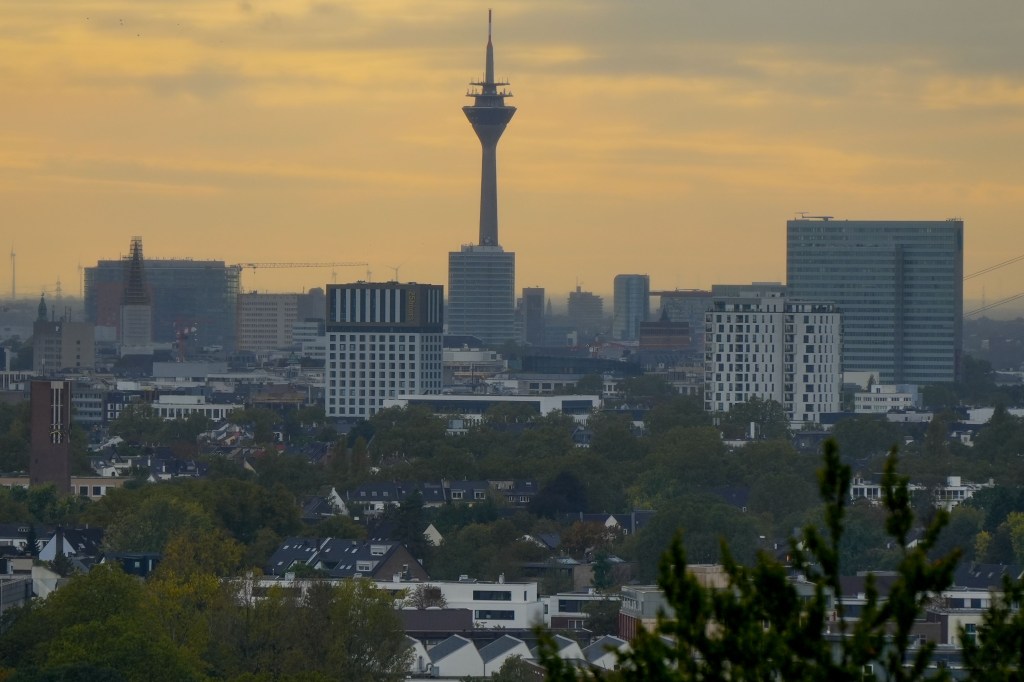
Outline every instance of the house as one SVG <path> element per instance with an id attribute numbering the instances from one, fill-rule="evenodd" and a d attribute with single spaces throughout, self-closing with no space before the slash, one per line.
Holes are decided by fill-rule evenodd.
<path id="1" fill-rule="evenodd" d="M 64 556 L 80 559 L 95 557 L 99 556 L 103 530 L 98 528 L 68 529 L 58 528 L 50 538 L 44 544 L 39 553 L 39 560 L 44 561 L 53 561 L 57 553 L 59 546 L 60 553 Z"/>
<path id="2" fill-rule="evenodd" d="M 489 677 L 499 670 L 506 660 L 514 656 L 518 656 L 526 660 L 532 660 L 533 657 L 527 645 L 523 640 L 508 635 L 504 635 L 498 639 L 486 645 L 479 650 L 479 654 L 483 662 L 484 670 L 484 675 Z"/>
<path id="3" fill-rule="evenodd" d="M 439 589 L 448 609 L 469 609 L 472 613 L 474 628 L 499 628 L 507 630 L 521 629 L 526 630 L 543 622 L 544 603 L 538 598 L 538 587 L 536 582 L 506 582 L 502 576 L 497 582 L 480 581 L 463 576 L 457 581 L 444 581 L 428 580 L 418 583 L 400 579 L 375 580 L 377 586 L 398 597 L 410 588 L 420 584 Z"/>
<path id="4" fill-rule="evenodd" d="M 582 662 L 584 659 L 584 655 L 578 643 L 574 640 L 568 637 L 556 634 L 553 638 L 556 650 L 557 657 L 563 660 L 572 661 L 578 661 Z"/>
<path id="5" fill-rule="evenodd" d="M 467 503 L 471 504 L 485 501 L 491 488 L 488 481 L 453 481 L 448 484 L 449 499 L 453 502 Z"/>
<path id="6" fill-rule="evenodd" d="M 453 635 L 432 648 L 429 652 L 432 667 L 430 676 L 440 678 L 453 678 L 457 679 L 469 676 L 484 676 L 484 662 L 472 641 L 459 635 Z"/>
<path id="7" fill-rule="evenodd" d="M 408 670 L 409 676 L 414 678 L 419 677 L 429 677 L 431 665 L 429 654 L 423 643 L 413 637 L 406 635 L 407 648 L 412 649 L 410 663 Z"/>
<path id="8" fill-rule="evenodd" d="M 397 575 L 406 580 L 428 580 L 429 576 L 420 564 L 401 543 L 390 541 L 372 541 L 331 538 L 305 538 L 293 537 L 285 540 L 268 560 L 264 573 L 281 577 L 301 566 L 325 572 L 330 578 L 343 578 L 364 577 L 376 579 L 392 578 Z"/>
<path id="9" fill-rule="evenodd" d="M 588 609 L 591 605 L 607 602 L 619 602 L 619 597 L 602 594 L 591 588 L 578 591 L 560 592 L 546 597 L 545 622 L 547 626 L 555 630 L 581 630 L 587 627 L 586 622 L 589 617 Z"/>
<path id="10" fill-rule="evenodd" d="M 618 665 L 618 654 L 628 652 L 630 647 L 627 641 L 617 637 L 608 635 L 598 639 L 583 650 L 583 654 L 588 663 L 593 667 L 608 670 L 616 669 Z"/>

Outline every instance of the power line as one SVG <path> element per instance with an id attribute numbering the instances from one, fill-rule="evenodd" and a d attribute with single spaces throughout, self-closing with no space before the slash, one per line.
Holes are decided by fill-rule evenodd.
<path id="1" fill-rule="evenodd" d="M 966 313 L 964 313 L 964 317 L 972 316 L 1002 305 L 1024 298 L 1024 292 L 1022 292 L 1017 294 L 1004 298 L 992 303 L 973 310 Z"/>
<path id="2" fill-rule="evenodd" d="M 991 266 L 985 268 L 965 276 L 964 281 L 980 276 L 1001 268 L 1023 260 L 1024 260 L 1024 254 L 1022 254 Z"/>

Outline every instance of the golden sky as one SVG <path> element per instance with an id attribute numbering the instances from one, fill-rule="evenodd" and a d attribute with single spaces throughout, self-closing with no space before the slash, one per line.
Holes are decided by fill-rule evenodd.
<path id="1" fill-rule="evenodd" d="M 422 1 L 182 0 L 84 1 L 5 2 L 0 36 L 0 253 L 17 252 L 18 294 L 34 296 L 61 280 L 65 292 L 78 294 L 79 266 L 127 253 L 132 235 L 142 235 L 146 257 L 216 258 L 232 263 L 256 261 L 367 261 L 374 278 L 446 283 L 447 253 L 477 236 L 480 148 L 462 112 L 467 84 L 482 75 L 488 6 L 493 8 L 497 76 L 509 79 L 518 111 L 499 145 L 499 227 L 502 246 L 517 253 L 517 285 L 607 292 L 616 273 L 647 272 L 655 289 L 785 278 L 785 221 L 800 211 L 853 219 L 965 219 L 966 273 L 1023 253 L 1024 201 L 1024 3 L 1019 0 L 860 0 L 854 3 L 813 0 L 438 0 Z M 246 271 L 245 289 L 296 290 L 332 281 L 331 269 Z M 968 282 L 966 297 L 994 299 L 1024 291 L 1024 262 Z M 10 294 L 10 258 L 0 258 L 0 297 Z M 338 268 L 337 282 L 366 278 L 366 267 Z"/>

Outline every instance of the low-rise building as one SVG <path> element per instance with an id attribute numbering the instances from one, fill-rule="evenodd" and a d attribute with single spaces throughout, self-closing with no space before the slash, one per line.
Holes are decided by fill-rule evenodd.
<path id="1" fill-rule="evenodd" d="M 870 414 L 887 413 L 893 411 L 915 410 L 921 407 L 921 394 L 918 386 L 910 384 L 888 385 L 875 384 L 870 386 L 868 390 L 854 393 L 854 411 L 858 414 Z"/>

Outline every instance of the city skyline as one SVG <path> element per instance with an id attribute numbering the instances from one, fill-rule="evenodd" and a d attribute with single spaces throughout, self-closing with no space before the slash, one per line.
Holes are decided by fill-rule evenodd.
<path id="1" fill-rule="evenodd" d="M 800 210 L 854 220 L 965 219 L 965 272 L 970 273 L 1015 255 L 1015 229 L 1024 217 L 1024 179 L 1015 152 L 1024 140 L 1024 60 L 1015 43 L 1024 8 L 997 2 L 981 12 L 954 2 L 865 3 L 834 7 L 794 0 L 771 5 L 740 0 L 722 7 L 677 2 L 496 5 L 494 32 L 502 50 L 496 78 L 515 81 L 520 114 L 500 157 L 502 244 L 517 254 L 518 286 L 543 286 L 556 297 L 576 285 L 607 296 L 616 273 L 648 272 L 652 289 L 709 288 L 713 282 L 785 281 L 785 226 Z M 34 297 L 60 280 L 66 295 L 78 294 L 78 269 L 122 254 L 132 235 L 143 236 L 149 257 L 268 261 L 367 261 L 374 280 L 446 281 L 446 254 L 453 245 L 470 241 L 478 221 L 479 152 L 460 109 L 467 81 L 478 80 L 480 37 L 489 4 L 465 1 L 433 7 L 410 3 L 296 5 L 283 2 L 129 4 L 121 2 L 16 5 L 7 9 L 0 85 L 8 95 L 0 151 L 0 197 L 5 207 L 5 253 L 16 251 L 19 296 Z M 287 291 L 367 278 L 364 268 L 245 271 L 246 290 Z M 995 300 L 1024 290 L 1022 264 L 965 283 L 965 298 Z M 0 299 L 9 296 L 10 259 L 0 259 Z"/>

